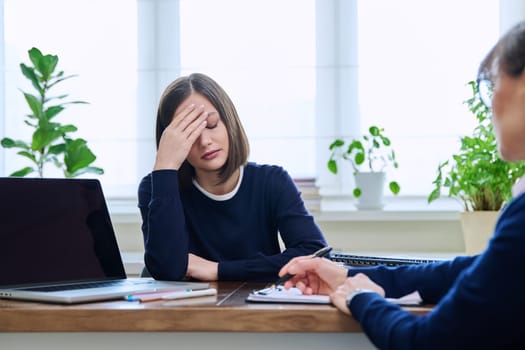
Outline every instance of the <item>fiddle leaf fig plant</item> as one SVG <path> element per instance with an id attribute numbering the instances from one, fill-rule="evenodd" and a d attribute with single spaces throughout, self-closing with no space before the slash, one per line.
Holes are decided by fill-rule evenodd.
<path id="1" fill-rule="evenodd" d="M 448 159 L 439 164 L 436 177 L 433 182 L 434 188 L 428 197 L 429 203 L 439 198 L 442 190 L 448 189 L 448 197 L 459 199 L 466 211 L 495 211 L 500 210 L 506 201 L 510 200 L 512 193 L 512 187 L 518 179 L 525 175 L 525 162 L 509 163 L 500 158 L 496 139 L 491 121 L 491 110 L 486 107 L 479 98 L 478 85 L 474 80 L 467 83 L 471 88 L 472 96 L 464 102 L 477 119 L 477 124 L 471 136 L 461 137 L 459 150 Z"/>
<path id="2" fill-rule="evenodd" d="M 28 52 L 32 65 L 20 64 L 21 72 L 31 83 L 36 92 L 32 93 L 22 91 L 25 99 L 31 112 L 25 116 L 24 123 L 33 129 L 32 138 L 28 142 L 5 137 L 0 142 L 3 148 L 11 148 L 19 150 L 17 154 L 28 159 L 33 164 L 13 172 L 10 176 L 22 177 L 37 172 L 39 177 L 44 177 L 44 166 L 50 163 L 63 171 L 64 176 L 69 178 L 78 176 L 85 173 L 103 174 L 103 169 L 90 165 L 95 161 L 96 157 L 87 145 L 86 140 L 79 138 L 74 138 L 70 135 L 78 129 L 72 124 L 62 124 L 54 118 L 70 104 L 85 104 L 85 101 L 65 101 L 67 94 L 55 96 L 50 95 L 50 89 L 65 80 L 74 77 L 74 75 L 65 76 L 63 71 L 55 72 L 59 60 L 57 55 L 43 54 L 38 48 L 32 48 Z"/>
<path id="3" fill-rule="evenodd" d="M 384 135 L 384 129 L 376 126 L 370 126 L 368 130 L 368 134 L 362 135 L 362 139 L 354 139 L 349 142 L 345 149 L 346 143 L 343 139 L 337 139 L 332 142 L 329 147 L 331 154 L 327 164 L 328 170 L 334 174 L 338 174 L 338 160 L 344 160 L 349 161 L 354 171 L 354 175 L 360 172 L 384 172 L 390 165 L 394 168 L 398 168 L 398 163 L 389 138 Z M 389 188 L 393 195 L 397 195 L 400 190 L 399 184 L 395 181 L 389 181 Z M 362 190 L 356 187 L 353 191 L 354 197 L 360 197 Z"/>

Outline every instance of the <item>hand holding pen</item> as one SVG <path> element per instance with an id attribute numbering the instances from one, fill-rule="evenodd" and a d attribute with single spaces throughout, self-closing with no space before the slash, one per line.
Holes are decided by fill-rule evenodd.
<path id="1" fill-rule="evenodd" d="M 274 283 L 269 287 L 259 290 L 254 291 L 255 293 L 260 294 L 266 294 L 270 293 L 276 289 L 276 287 L 282 285 L 287 281 L 294 277 L 294 274 L 287 273 L 280 278 Z M 310 255 L 308 260 L 314 259 L 319 257 L 320 258 L 326 256 L 332 249 L 331 247 L 327 246 L 322 248 Z M 290 263 L 299 259 L 305 259 L 304 255 L 303 257 L 298 257 L 293 259 L 281 269 L 281 271 L 291 264 Z"/>
<path id="2" fill-rule="evenodd" d="M 319 257 L 320 258 L 326 256 L 332 249 L 331 247 L 327 246 L 318 250 L 311 255 L 311 259 Z M 293 274 L 287 273 L 276 281 L 272 286 L 272 288 L 275 288 L 275 286 L 282 285 L 294 276 Z"/>
<path id="3" fill-rule="evenodd" d="M 281 268 L 279 274 L 285 276 L 289 275 L 293 276 L 284 283 L 284 288 L 287 289 L 294 286 L 300 289 L 306 295 L 314 294 L 329 295 L 333 293 L 348 277 L 348 269 L 338 264 L 327 259 L 315 259 L 303 256 L 294 258 Z"/>

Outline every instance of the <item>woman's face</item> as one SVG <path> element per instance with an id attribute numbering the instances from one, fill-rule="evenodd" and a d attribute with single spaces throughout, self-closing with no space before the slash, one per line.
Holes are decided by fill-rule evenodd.
<path id="1" fill-rule="evenodd" d="M 499 150 L 502 158 L 508 161 L 512 161 L 525 160 L 525 74 L 523 71 L 520 77 L 512 77 L 500 70 L 494 82 L 494 86 L 492 104 L 492 111 L 494 128 L 498 141 Z"/>
<path id="2" fill-rule="evenodd" d="M 201 134 L 193 144 L 187 157 L 188 162 L 194 167 L 197 174 L 201 172 L 216 172 L 224 165 L 228 158 L 229 148 L 228 132 L 218 112 L 208 99 L 199 93 L 193 93 L 180 104 L 175 113 L 176 114 L 190 104 L 200 105 L 204 105 L 204 112 L 208 112 L 207 125 Z"/>

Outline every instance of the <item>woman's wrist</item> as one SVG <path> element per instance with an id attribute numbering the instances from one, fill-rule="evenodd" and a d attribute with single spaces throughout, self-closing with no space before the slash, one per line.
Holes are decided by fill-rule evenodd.
<path id="1" fill-rule="evenodd" d="M 350 309 L 350 306 L 351 302 L 354 298 L 356 296 L 360 294 L 367 293 L 378 293 L 374 291 L 369 289 L 355 288 L 357 289 L 355 289 L 349 293 L 346 299 L 346 304 L 349 309 Z"/>

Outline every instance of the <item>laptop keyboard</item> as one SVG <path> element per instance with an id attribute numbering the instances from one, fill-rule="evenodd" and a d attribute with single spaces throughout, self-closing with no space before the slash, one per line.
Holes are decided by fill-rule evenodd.
<path id="1" fill-rule="evenodd" d="M 397 258 L 383 257 L 371 256 L 353 255 L 345 253 L 331 253 L 328 258 L 333 261 L 340 263 L 346 266 L 361 267 L 367 267 L 380 265 L 391 266 L 396 266 L 410 264 L 418 264 L 431 263 L 436 262 L 441 260 L 424 259 L 406 258 Z"/>
<path id="2" fill-rule="evenodd" d="M 123 285 L 126 281 L 119 280 L 117 281 L 102 281 L 92 282 L 80 283 L 61 285 L 52 286 L 36 287 L 24 288 L 20 290 L 33 291 L 38 291 L 47 292 L 67 290 L 84 289 L 104 287 L 109 287 Z"/>

